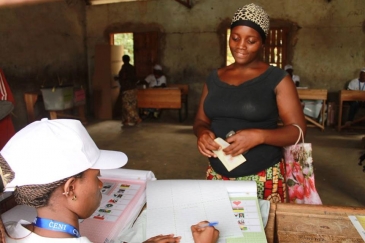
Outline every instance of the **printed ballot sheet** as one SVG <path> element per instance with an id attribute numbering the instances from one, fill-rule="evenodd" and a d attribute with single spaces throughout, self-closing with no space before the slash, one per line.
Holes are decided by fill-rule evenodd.
<path id="1" fill-rule="evenodd" d="M 204 220 L 211 221 L 217 221 L 220 223 L 216 227 L 220 232 L 220 239 L 233 238 L 242 237 L 242 232 L 232 211 L 232 207 L 225 184 L 220 181 L 190 180 L 159 180 L 148 182 L 146 191 L 148 208 L 147 213 L 147 226 L 146 235 L 147 239 L 160 234 L 174 234 L 182 237 L 181 243 L 193 243 L 190 226 Z"/>
<path id="2" fill-rule="evenodd" d="M 242 232 L 241 238 L 230 238 L 226 240 L 226 243 L 267 243 L 260 207 L 257 196 L 257 187 L 256 182 L 252 181 L 224 181 L 230 200 L 231 206 L 231 213 L 233 210 L 233 214 Z"/>
<path id="3" fill-rule="evenodd" d="M 126 224 L 126 220 L 133 212 L 134 206 L 138 204 L 140 197 L 144 194 L 146 181 L 126 180 L 116 180 L 103 177 L 99 179 L 103 182 L 103 186 L 101 190 L 102 198 L 100 205 L 97 209 L 91 216 L 80 223 L 80 233 L 84 236 L 88 237 L 91 241 L 97 243 L 110 242 L 116 235 Z"/>

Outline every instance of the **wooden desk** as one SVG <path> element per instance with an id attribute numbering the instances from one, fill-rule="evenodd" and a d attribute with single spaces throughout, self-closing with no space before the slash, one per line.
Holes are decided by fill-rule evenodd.
<path id="1" fill-rule="evenodd" d="M 338 122 L 338 131 L 341 131 L 342 128 L 349 126 L 350 125 L 343 125 L 341 124 L 343 108 L 343 102 L 346 101 L 365 101 L 365 92 L 363 91 L 345 90 L 341 90 L 339 93 L 339 103 Z M 352 124 L 355 123 L 365 120 L 365 117 L 361 117 L 363 118 L 356 119 L 356 120 L 352 122 Z"/>
<path id="2" fill-rule="evenodd" d="M 318 122 L 312 118 L 306 115 L 305 114 L 305 119 L 321 129 L 323 131 L 325 127 L 325 121 L 324 117 L 326 100 L 327 100 L 327 90 L 323 89 L 297 89 L 298 95 L 299 95 L 299 99 L 308 100 L 318 100 L 322 101 L 322 107 L 320 112 L 321 114 L 322 119 L 321 123 Z"/>
<path id="3" fill-rule="evenodd" d="M 39 97 L 43 96 L 42 95 L 41 91 L 33 91 L 29 92 L 25 92 L 24 94 L 24 98 L 26 107 L 28 123 L 35 121 L 35 119 L 34 106 L 37 101 Z M 50 117 L 50 119 L 56 119 L 59 117 L 65 117 L 79 119 L 84 124 L 88 123 L 85 114 L 85 106 L 86 105 L 82 104 L 81 105 L 77 105 L 72 108 L 76 108 L 78 112 L 78 116 L 75 116 L 67 114 L 62 110 L 63 111 L 49 111 Z"/>
<path id="4" fill-rule="evenodd" d="M 168 109 L 182 109 L 181 89 L 177 87 L 172 87 L 170 88 L 159 88 L 137 89 L 137 104 L 138 108 L 145 108 Z M 179 120 L 182 121 L 180 113 Z"/>

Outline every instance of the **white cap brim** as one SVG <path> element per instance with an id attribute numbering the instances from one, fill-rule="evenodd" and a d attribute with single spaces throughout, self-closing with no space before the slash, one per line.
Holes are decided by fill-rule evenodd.
<path id="1" fill-rule="evenodd" d="M 100 150 L 100 155 L 98 159 L 90 169 L 115 169 L 123 167 L 127 162 L 128 158 L 126 154 L 122 152 L 118 151 L 102 150 Z"/>

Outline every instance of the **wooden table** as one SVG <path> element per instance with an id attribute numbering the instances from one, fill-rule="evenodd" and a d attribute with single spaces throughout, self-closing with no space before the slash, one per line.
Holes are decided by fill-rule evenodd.
<path id="1" fill-rule="evenodd" d="M 34 108 L 35 104 L 40 97 L 42 97 L 42 94 L 40 90 L 39 91 L 35 91 L 25 92 L 24 94 L 24 98 L 26 107 L 28 123 L 35 121 L 35 117 Z M 78 119 L 84 124 L 88 123 L 85 114 L 85 106 L 84 104 L 80 104 L 75 106 L 72 108 L 76 108 L 78 112 L 78 116 L 71 115 L 67 114 L 64 111 L 66 110 L 56 111 L 49 111 L 50 117 L 50 119 L 56 119 L 60 117 L 65 117 Z"/>
<path id="2" fill-rule="evenodd" d="M 339 93 L 339 104 L 338 121 L 338 125 L 337 130 L 340 131 L 341 131 L 342 128 L 349 126 L 350 125 L 342 125 L 341 122 L 342 120 L 343 104 L 344 101 L 365 101 L 365 92 L 363 91 L 345 90 L 341 90 Z M 352 122 L 352 124 L 365 120 L 365 117 L 362 117 Z"/>
<path id="3" fill-rule="evenodd" d="M 167 109 L 179 109 L 179 121 L 182 121 L 181 111 L 182 105 L 182 96 L 181 89 L 177 87 L 170 87 L 166 88 L 159 88 L 137 89 L 137 104 L 138 108 L 146 108 Z"/>
<path id="4" fill-rule="evenodd" d="M 325 128 L 325 121 L 324 117 L 326 100 L 327 100 L 327 90 L 325 89 L 297 89 L 299 97 L 299 99 L 308 100 L 318 100 L 322 101 L 322 107 L 320 112 L 322 119 L 320 123 L 315 120 L 309 116 L 305 115 L 305 119 L 311 123 L 315 126 L 319 127 L 323 132 Z"/>
<path id="5" fill-rule="evenodd" d="M 187 84 L 179 84 L 173 83 L 175 84 L 167 84 L 167 87 L 178 87 L 181 91 L 181 101 L 183 105 L 184 103 L 185 113 L 184 118 L 182 118 L 182 109 L 179 110 L 179 115 L 180 121 L 185 120 L 187 118 L 188 114 L 188 103 L 189 85 Z"/>

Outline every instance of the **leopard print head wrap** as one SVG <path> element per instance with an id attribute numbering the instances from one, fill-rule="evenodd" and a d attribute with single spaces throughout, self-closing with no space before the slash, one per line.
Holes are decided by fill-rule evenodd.
<path id="1" fill-rule="evenodd" d="M 1 155 L 0 156 L 0 194 L 3 192 L 7 184 L 13 180 L 15 176 L 15 173 L 14 173 L 9 165 Z"/>
<path id="2" fill-rule="evenodd" d="M 238 9 L 234 15 L 231 22 L 231 30 L 235 27 L 241 25 L 247 26 L 252 28 L 256 30 L 260 35 L 264 43 L 269 32 L 269 28 L 270 20 L 268 15 L 264 10 L 263 8 L 253 3 L 250 4 L 246 5 L 241 8 L 238 8 Z"/>

